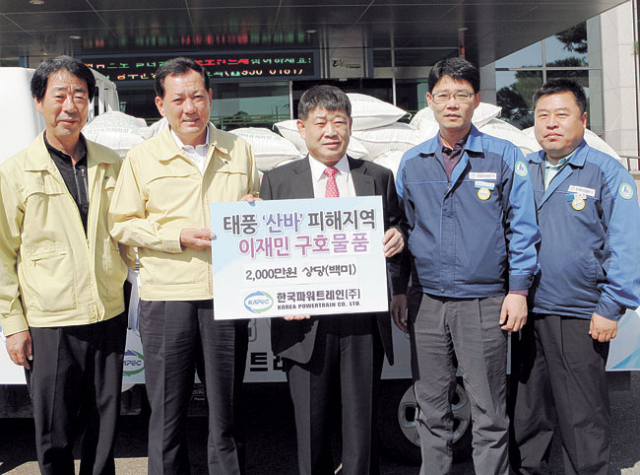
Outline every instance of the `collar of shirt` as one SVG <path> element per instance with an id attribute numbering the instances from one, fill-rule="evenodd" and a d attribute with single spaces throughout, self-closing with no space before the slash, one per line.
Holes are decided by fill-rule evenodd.
<path id="1" fill-rule="evenodd" d="M 354 185 L 351 176 L 350 168 L 348 159 L 345 154 L 341 159 L 334 167 L 339 171 L 334 177 L 341 197 L 351 197 L 356 196 Z M 315 159 L 309 154 L 308 158 L 311 171 L 314 195 L 315 197 L 320 198 L 325 197 L 327 179 L 329 178 L 323 173 L 327 166 Z"/>
<path id="2" fill-rule="evenodd" d="M 461 153 L 464 148 L 469 137 L 469 133 L 463 137 L 464 138 L 457 142 L 453 145 L 453 149 L 444 144 L 440 133 L 438 133 L 438 138 L 441 148 L 443 155 L 450 155 L 455 152 Z"/>
<path id="3" fill-rule="evenodd" d="M 204 168 L 207 154 L 209 150 L 210 142 L 210 132 L 207 126 L 205 143 L 196 146 L 195 148 L 190 145 L 184 145 L 175 132 L 171 128 L 171 135 L 176 143 L 186 154 L 198 168 L 204 176 Z"/>
<path id="4" fill-rule="evenodd" d="M 82 147 L 82 156 L 74 165 L 72 161 L 71 156 L 53 147 L 47 140 L 45 133 L 44 142 L 51 159 L 57 168 L 70 194 L 77 206 L 85 232 L 87 228 L 89 205 L 88 179 L 87 166 L 87 148 L 85 138 L 80 134 L 80 143 Z"/>
<path id="5" fill-rule="evenodd" d="M 576 152 L 576 150 L 574 150 L 574 151 L 565 157 L 564 157 L 559 160 L 558 161 L 556 165 L 554 165 L 548 160 L 546 154 L 544 160 L 545 166 L 545 170 L 558 170 L 568 162 Z"/>
<path id="6" fill-rule="evenodd" d="M 461 140 L 453 145 L 453 149 L 445 145 L 440 134 L 438 134 L 439 142 L 440 143 L 443 161 L 448 179 L 450 180 L 453 170 L 459 162 L 461 157 L 464 150 L 465 145 L 469 136 L 469 133 Z"/>
<path id="7" fill-rule="evenodd" d="M 310 153 L 308 159 L 309 160 L 312 176 L 314 182 L 319 182 L 322 180 L 326 180 L 326 176 L 323 171 L 328 167 L 321 162 L 312 157 Z M 348 160 L 345 154 L 340 160 L 334 167 L 338 170 L 340 176 L 342 174 L 348 179 L 350 173 L 350 169 Z"/>
<path id="8" fill-rule="evenodd" d="M 545 191 L 549 186 L 549 185 L 562 168 L 571 158 L 576 152 L 575 149 L 571 154 L 559 160 L 555 166 L 548 160 L 546 156 L 544 162 L 544 183 Z"/>
<path id="9" fill-rule="evenodd" d="M 73 166 L 71 156 L 57 149 L 50 144 L 47 139 L 46 132 L 43 136 L 45 145 L 52 159 L 57 159 L 66 163 L 68 162 L 68 165 Z M 83 149 L 81 158 L 76 162 L 76 166 L 82 166 L 86 168 L 87 164 L 87 151 L 86 142 L 84 136 L 80 133 L 79 139 L 79 143 L 81 143 Z"/>

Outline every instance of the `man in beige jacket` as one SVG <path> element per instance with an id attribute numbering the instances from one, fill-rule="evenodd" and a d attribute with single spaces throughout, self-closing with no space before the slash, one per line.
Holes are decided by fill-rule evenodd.
<path id="1" fill-rule="evenodd" d="M 46 128 L 29 147 L 6 161 L 0 168 L 0 322 L 7 338 L 6 347 L 13 362 L 24 367 L 33 405 L 38 463 L 43 474 L 74 474 L 73 446 L 80 419 L 85 427 L 81 453 L 81 473 L 100 475 L 115 474 L 113 448 L 119 411 L 126 328 L 124 313 L 123 284 L 128 273 L 116 242 L 110 238 L 107 213 L 121 163 L 117 153 L 83 138 L 81 131 L 86 122 L 95 87 L 95 80 L 90 70 L 78 60 L 63 56 L 43 62 L 34 73 L 31 85 L 37 111 L 44 116 Z"/>
<path id="2" fill-rule="evenodd" d="M 165 63 L 155 74 L 156 104 L 160 114 L 168 119 L 169 126 L 157 136 L 132 149 L 127 156 L 115 191 L 110 213 L 114 221 L 112 234 L 119 242 L 139 248 L 141 284 L 140 328 L 145 359 L 145 376 L 151 411 L 149 430 L 149 474 L 186 474 L 190 472 L 186 438 L 186 415 L 193 384 L 197 359 L 203 355 L 204 380 L 209 412 L 208 464 L 210 474 L 241 474 L 244 469 L 238 405 L 248 342 L 247 321 L 214 321 L 212 308 L 211 239 L 215 236 L 210 229 L 209 202 L 252 201 L 259 190 L 259 180 L 252 151 L 246 142 L 232 134 L 216 130 L 209 122 L 212 94 L 206 72 L 195 62 L 186 58 L 175 58 Z"/>

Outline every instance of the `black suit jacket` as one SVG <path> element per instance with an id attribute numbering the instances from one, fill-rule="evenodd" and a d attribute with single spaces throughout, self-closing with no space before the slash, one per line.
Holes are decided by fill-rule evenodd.
<path id="1" fill-rule="evenodd" d="M 383 197 L 383 210 L 385 230 L 392 226 L 398 226 L 401 215 L 392 171 L 373 163 L 348 157 L 351 175 L 357 196 L 370 196 L 379 195 Z M 308 363 L 311 358 L 315 343 L 318 324 L 317 316 L 310 319 L 298 321 L 286 321 L 280 318 L 274 318 L 271 322 L 271 335 L 272 349 L 275 354 L 288 358 L 302 364 Z M 261 199 L 268 200 L 314 198 L 312 177 L 308 157 L 270 171 L 263 176 L 260 194 Z M 386 312 L 376 314 L 380 334 L 388 361 L 393 364 L 393 351 L 390 314 Z"/>

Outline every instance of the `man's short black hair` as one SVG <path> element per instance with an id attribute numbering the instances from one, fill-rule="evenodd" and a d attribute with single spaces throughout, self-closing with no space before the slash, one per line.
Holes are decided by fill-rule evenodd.
<path id="1" fill-rule="evenodd" d="M 567 92 L 572 93 L 579 108 L 582 116 L 587 108 L 587 99 L 583 87 L 571 79 L 558 78 L 556 79 L 551 79 L 544 84 L 534 93 L 533 100 L 533 109 L 535 110 L 537 103 L 541 97 L 549 95 Z"/>
<path id="2" fill-rule="evenodd" d="M 209 78 L 203 67 L 193 60 L 185 57 L 177 57 L 167 61 L 156 71 L 155 82 L 154 86 L 156 94 L 159 98 L 164 98 L 165 91 L 164 86 L 164 81 L 167 75 L 171 75 L 180 76 L 187 73 L 192 70 L 200 74 L 204 82 L 205 90 L 209 92 L 210 86 Z"/>
<path id="3" fill-rule="evenodd" d="M 443 77 L 447 76 L 456 81 L 465 81 L 469 82 L 473 89 L 474 93 L 480 92 L 480 73 L 478 68 L 472 63 L 462 58 L 456 57 L 452 57 L 438 61 L 431 70 L 428 77 L 428 90 L 431 94 L 435 86 Z"/>
<path id="4" fill-rule="evenodd" d="M 324 108 L 328 111 L 346 111 L 348 116 L 351 117 L 351 103 L 348 96 L 342 90 L 337 87 L 328 85 L 316 85 L 305 91 L 301 97 L 298 106 L 298 119 L 304 121 L 312 110 L 318 107 Z"/>
<path id="5" fill-rule="evenodd" d="M 46 92 L 49 78 L 52 74 L 64 69 L 87 83 L 89 100 L 92 100 L 95 94 L 95 79 L 90 69 L 78 59 L 69 56 L 63 55 L 51 59 L 47 59 L 42 62 L 35 71 L 30 84 L 32 96 L 39 102 L 42 100 Z"/>

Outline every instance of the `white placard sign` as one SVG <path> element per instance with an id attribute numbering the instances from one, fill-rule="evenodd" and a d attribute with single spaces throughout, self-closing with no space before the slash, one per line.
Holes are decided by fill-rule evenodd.
<path id="1" fill-rule="evenodd" d="M 211 227 L 216 236 L 212 242 L 214 313 L 216 319 L 230 319 L 304 315 L 340 314 L 388 311 L 386 268 L 382 242 L 384 227 L 381 196 L 367 197 L 262 201 L 252 203 L 211 203 Z"/>

